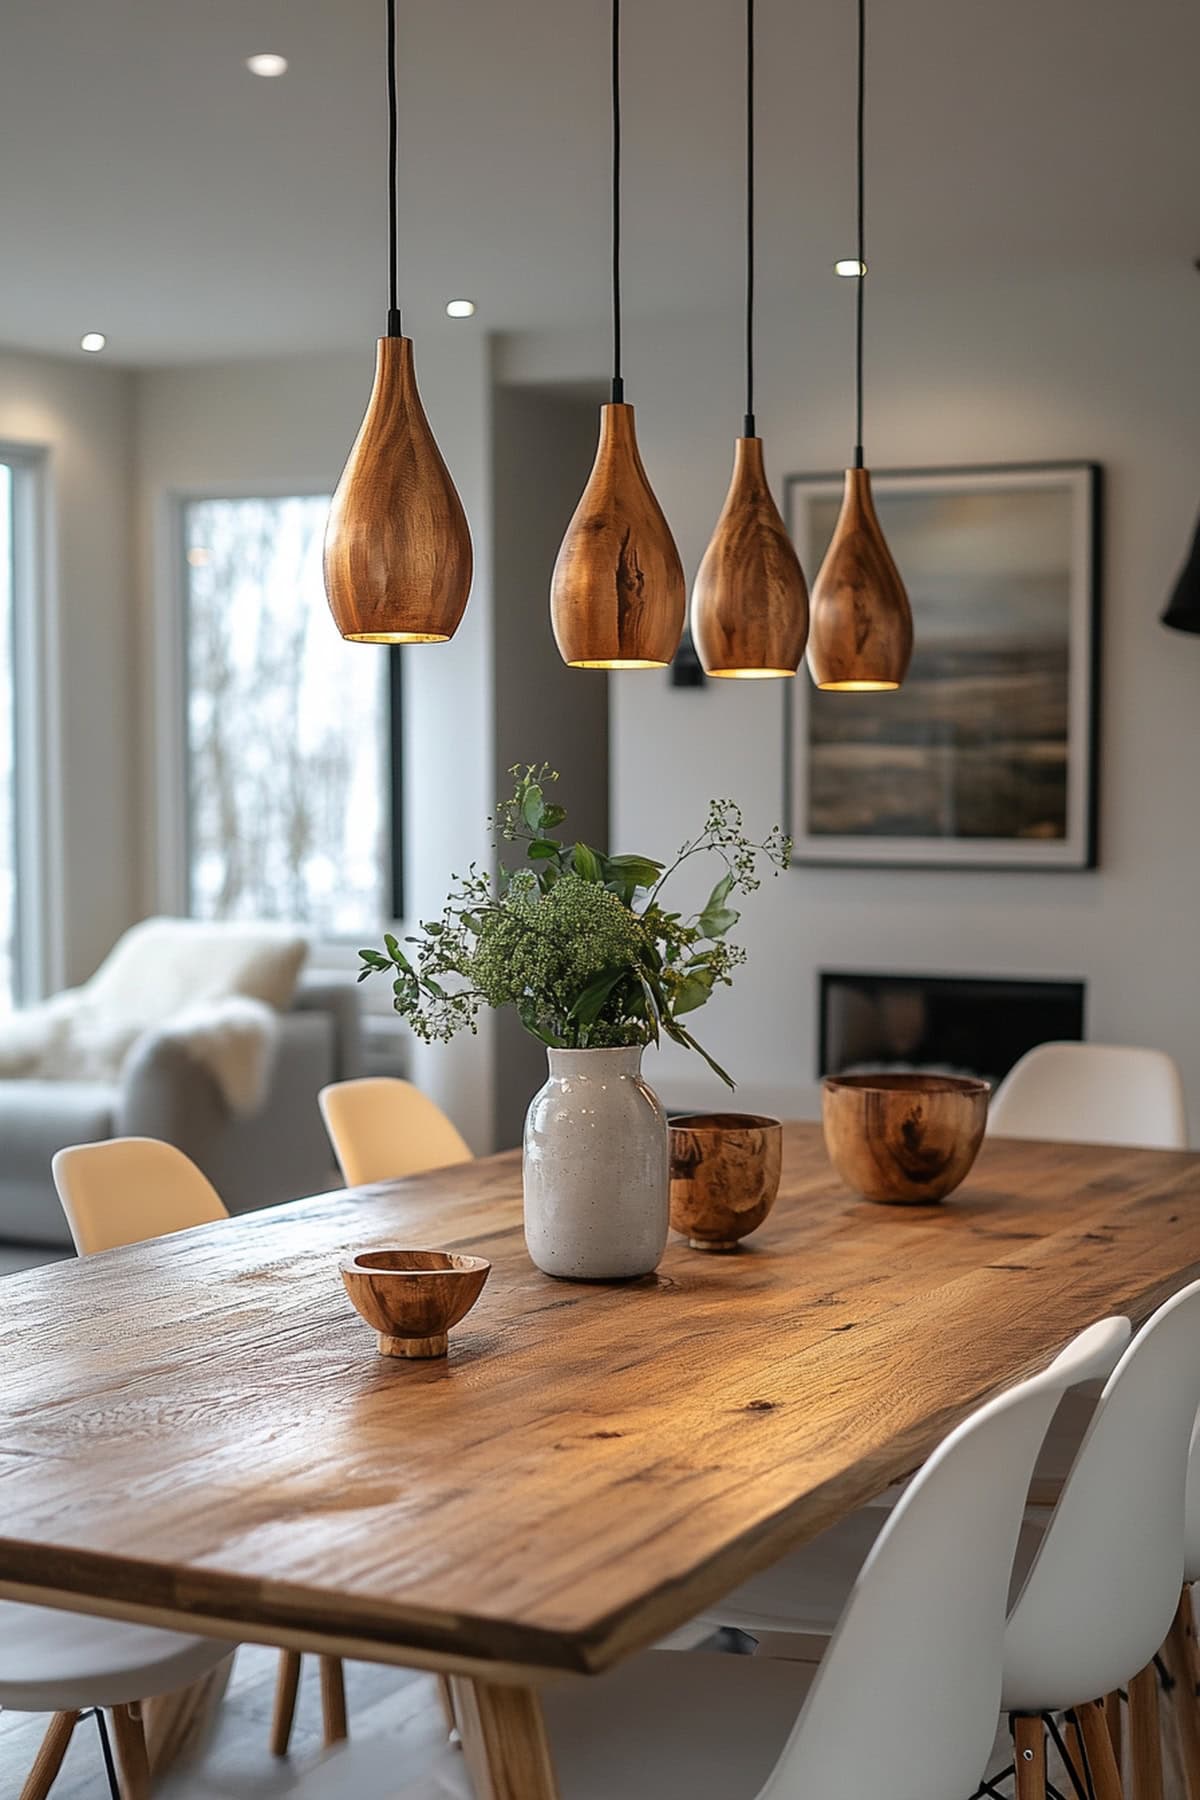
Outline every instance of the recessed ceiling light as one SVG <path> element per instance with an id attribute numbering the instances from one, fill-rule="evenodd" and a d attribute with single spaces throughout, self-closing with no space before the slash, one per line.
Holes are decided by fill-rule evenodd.
<path id="1" fill-rule="evenodd" d="M 96 332 L 88 332 L 81 337 L 80 344 L 81 351 L 92 353 L 97 353 L 104 350 L 107 341 L 104 334 Z"/>
<path id="2" fill-rule="evenodd" d="M 246 67 L 255 75 L 264 78 L 272 78 L 281 76 L 287 71 L 288 61 L 284 56 L 272 53 L 262 53 L 250 56 L 246 61 Z"/>
<path id="3" fill-rule="evenodd" d="M 447 315 L 452 318 L 467 318 L 473 316 L 476 311 L 476 303 L 472 300 L 464 298 L 458 298 L 447 301 L 446 310 Z"/>
<path id="4" fill-rule="evenodd" d="M 854 278 L 867 274 L 867 265 L 857 259 L 839 259 L 834 266 L 835 273 L 841 277 Z"/>

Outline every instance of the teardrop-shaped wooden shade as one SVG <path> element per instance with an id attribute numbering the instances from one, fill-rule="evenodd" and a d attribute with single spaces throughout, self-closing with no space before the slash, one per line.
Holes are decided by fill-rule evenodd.
<path id="1" fill-rule="evenodd" d="M 704 669 L 710 675 L 737 679 L 794 676 L 804 652 L 809 622 L 809 598 L 804 574 L 770 490 L 764 469 L 762 439 L 744 436 L 736 441 L 733 475 L 724 506 L 696 576 L 692 594 L 691 629 Z"/>
<path id="2" fill-rule="evenodd" d="M 467 603 L 473 572 L 472 544 L 465 513 L 422 406 L 415 379 L 411 339 L 388 336 L 378 341 L 375 381 L 366 413 L 332 500 L 324 547 L 325 584 L 330 607 L 341 635 L 349 641 L 393 644 L 446 642 L 456 632 Z"/>
<path id="3" fill-rule="evenodd" d="M 619 669 L 662 667 L 670 663 L 681 639 L 686 607 L 682 566 L 670 528 L 651 488 L 639 454 L 632 405 L 615 402 L 602 406 L 599 446 L 591 474 L 560 547 L 551 581 L 551 620 L 562 659 L 573 667 Z"/>
<path id="4" fill-rule="evenodd" d="M 913 622 L 907 594 L 882 532 L 873 504 L 869 473 L 863 468 L 846 469 L 843 502 L 829 548 L 813 585 L 808 660 L 813 679 L 819 688 L 847 691 L 870 691 L 899 688 L 907 671 L 913 646 Z"/>

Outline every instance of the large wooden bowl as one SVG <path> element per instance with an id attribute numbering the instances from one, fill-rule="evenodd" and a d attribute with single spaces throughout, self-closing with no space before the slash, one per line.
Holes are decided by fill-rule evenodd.
<path id="1" fill-rule="evenodd" d="M 737 1250 L 740 1240 L 758 1228 L 770 1212 L 778 1192 L 782 1154 L 782 1128 L 779 1120 L 759 1115 L 736 1113 L 705 1113 L 679 1116 L 671 1120 L 670 1222 L 673 1228 L 687 1236 L 691 1249 L 724 1253 Z"/>
<path id="2" fill-rule="evenodd" d="M 823 1118 L 825 1142 L 832 1164 L 848 1186 L 866 1199 L 886 1203 L 936 1202 L 950 1194 L 966 1177 L 979 1151 L 986 1123 L 990 1087 L 984 1080 L 925 1074 L 880 1074 L 827 1076 L 823 1084 Z"/>
<path id="3" fill-rule="evenodd" d="M 342 1259 L 340 1269 L 346 1290 L 357 1311 L 377 1331 L 379 1354 L 409 1358 L 430 1358 L 447 1355 L 449 1330 L 464 1318 L 479 1297 L 492 1265 L 483 1258 L 436 1251 L 390 1248 L 362 1252 Z"/>

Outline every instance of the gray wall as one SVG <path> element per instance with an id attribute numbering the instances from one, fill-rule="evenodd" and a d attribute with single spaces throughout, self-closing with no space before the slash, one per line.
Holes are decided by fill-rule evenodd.
<path id="1" fill-rule="evenodd" d="M 506 772 L 513 764 L 547 761 L 561 773 L 555 797 L 569 809 L 565 829 L 573 838 L 607 847 L 609 840 L 609 737 L 608 677 L 600 672 L 568 670 L 558 655 L 549 626 L 548 597 L 550 577 L 560 540 L 585 482 L 595 452 L 599 403 L 604 394 L 565 396 L 553 389 L 498 385 L 493 392 L 492 423 L 496 768 L 499 793 L 506 789 Z M 522 1030 L 514 1015 L 498 1018 L 494 1110 L 499 1144 L 518 1143 L 528 1100 L 544 1078 L 545 1050 Z"/>

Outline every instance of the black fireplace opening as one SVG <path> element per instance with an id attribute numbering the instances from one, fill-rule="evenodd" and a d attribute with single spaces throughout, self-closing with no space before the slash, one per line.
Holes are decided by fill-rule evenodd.
<path id="1" fill-rule="evenodd" d="M 995 1084 L 1028 1050 L 1045 1041 L 1084 1039 L 1085 985 L 1082 981 L 821 971 L 820 975 L 818 1074 L 914 1070 L 981 1076 Z"/>

